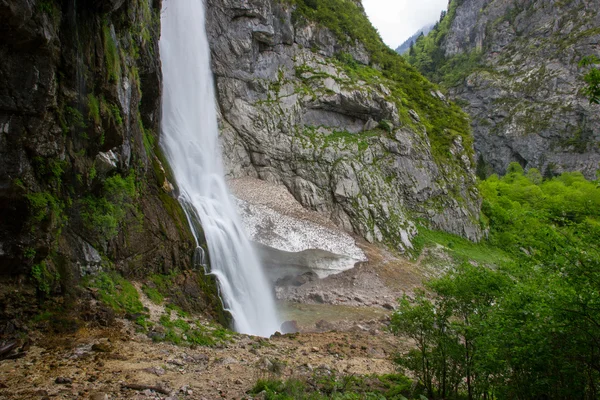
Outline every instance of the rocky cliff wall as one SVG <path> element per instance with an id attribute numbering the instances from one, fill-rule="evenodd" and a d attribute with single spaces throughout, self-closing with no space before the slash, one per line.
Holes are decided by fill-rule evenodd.
<path id="1" fill-rule="evenodd" d="M 125 276 L 136 277 L 191 268 L 195 244 L 183 212 L 175 198 L 158 146 L 160 111 L 161 77 L 158 47 L 161 1 L 149 0 L 60 1 L 48 0 L 5 0 L 0 3 L 0 274 L 3 284 L 17 284 L 14 294 L 31 286 L 38 294 L 32 298 L 21 295 L 29 302 L 39 298 L 86 293 L 77 288 L 81 278 L 104 269 L 115 269 Z M 3 318 L 8 307 L 19 302 L 2 292 Z"/>
<path id="2" fill-rule="evenodd" d="M 591 105 L 582 93 L 584 70 L 578 67 L 578 62 L 586 55 L 600 55 L 600 2 L 596 0 L 573 0 L 569 1 L 547 0 L 464 0 L 457 5 L 455 16 L 448 33 L 441 46 L 447 58 L 479 52 L 481 63 L 461 84 L 451 89 L 451 96 L 464 102 L 465 109 L 472 117 L 476 151 L 480 157 L 480 172 L 487 174 L 492 172 L 504 173 L 509 163 L 515 161 L 528 168 L 539 168 L 547 177 L 565 171 L 581 171 L 589 178 L 593 178 L 600 167 L 600 113 L 597 106 Z"/>
<path id="3" fill-rule="evenodd" d="M 208 30 L 218 95 L 224 156 L 229 176 L 233 178 L 249 176 L 284 185 L 304 207 L 318 211 L 348 231 L 354 231 L 370 241 L 386 242 L 403 251 L 410 245 L 417 221 L 476 240 L 482 236 L 479 226 L 479 198 L 475 185 L 471 143 L 465 116 L 430 84 L 398 58 L 399 68 L 407 68 L 400 81 L 387 79 L 380 66 L 372 62 L 370 50 L 358 40 L 341 36 L 297 11 L 299 3 L 265 0 L 208 0 Z M 346 2 L 345 11 L 370 27 L 361 6 Z M 452 129 L 451 119 L 465 125 L 461 132 Z M 447 124 L 432 121 L 442 115 Z"/>

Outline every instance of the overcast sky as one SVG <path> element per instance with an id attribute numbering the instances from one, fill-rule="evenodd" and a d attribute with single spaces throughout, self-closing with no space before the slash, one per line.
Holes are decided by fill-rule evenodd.
<path id="1" fill-rule="evenodd" d="M 397 47 L 420 28 L 439 19 L 441 11 L 446 9 L 448 4 L 448 0 L 362 0 L 363 5 L 372 23 L 378 30 L 384 42 L 394 49 Z"/>

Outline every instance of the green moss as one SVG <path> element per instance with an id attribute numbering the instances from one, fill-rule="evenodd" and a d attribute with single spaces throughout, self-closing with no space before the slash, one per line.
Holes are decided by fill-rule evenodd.
<path id="1" fill-rule="evenodd" d="M 186 345 L 215 346 L 216 344 L 230 341 L 233 333 L 221 327 L 205 326 L 198 322 L 195 323 L 179 318 L 172 320 L 170 314 L 161 315 L 159 323 L 166 329 L 164 341 L 170 342 L 177 345 Z"/>
<path id="2" fill-rule="evenodd" d="M 64 109 L 65 126 L 68 133 L 74 130 L 78 130 L 86 128 L 87 126 L 85 122 L 85 119 L 80 111 L 67 105 Z"/>
<path id="3" fill-rule="evenodd" d="M 100 125 L 101 121 L 100 112 L 100 102 L 98 98 L 92 93 L 91 93 L 87 95 L 88 107 L 88 116 L 96 125 Z"/>
<path id="4" fill-rule="evenodd" d="M 121 76 L 121 65 L 120 54 L 116 43 L 111 33 L 111 28 L 108 20 L 104 20 L 102 31 L 103 37 L 103 43 L 105 60 L 109 81 L 118 81 Z"/>
<path id="5" fill-rule="evenodd" d="M 143 306 L 139 299 L 139 294 L 132 284 L 116 272 L 102 272 L 92 278 L 87 283 L 88 286 L 98 289 L 98 293 L 101 301 L 110 307 L 115 311 L 121 313 L 137 314 L 145 311 Z"/>
<path id="6" fill-rule="evenodd" d="M 142 290 L 151 301 L 155 304 L 159 305 L 163 303 L 164 301 L 164 297 L 160 292 L 158 289 L 144 285 L 143 284 L 142 289 Z"/>
<path id="7" fill-rule="evenodd" d="M 26 195 L 32 213 L 30 213 L 32 222 L 38 223 L 55 218 L 62 212 L 62 202 L 49 192 L 43 192 L 30 193 Z"/>
<path id="8" fill-rule="evenodd" d="M 101 195 L 88 195 L 80 201 L 81 211 L 80 213 L 85 226 L 90 232 L 94 232 L 100 240 L 108 240 L 117 235 L 119 226 L 125 219 L 128 210 L 137 215 L 139 213 L 132 202 L 138 197 L 137 189 L 135 183 L 135 175 L 132 173 L 124 178 L 120 175 L 115 175 L 106 179 L 104 183 Z"/>
<path id="9" fill-rule="evenodd" d="M 48 295 L 50 292 L 53 285 L 61 279 L 58 273 L 53 273 L 49 270 L 46 262 L 43 261 L 39 263 L 32 266 L 31 271 L 31 275 L 36 284 L 38 291 L 43 294 Z"/>

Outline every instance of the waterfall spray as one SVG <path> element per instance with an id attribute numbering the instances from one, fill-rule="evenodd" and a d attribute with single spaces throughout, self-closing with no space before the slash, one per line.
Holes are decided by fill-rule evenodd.
<path id="1" fill-rule="evenodd" d="M 218 130 L 212 72 L 210 68 L 210 53 L 205 28 L 204 4 L 202 0 L 164 0 L 163 4 L 160 48 L 163 71 L 162 131 L 161 146 L 167 156 L 180 192 L 180 200 L 189 220 L 199 217 L 208 246 L 212 274 L 217 277 L 224 306 L 232 314 L 236 331 L 244 333 L 267 336 L 279 329 L 273 295 L 255 252 L 245 234 L 225 182 L 218 140 Z M 200 233 L 191 223 L 197 242 Z"/>

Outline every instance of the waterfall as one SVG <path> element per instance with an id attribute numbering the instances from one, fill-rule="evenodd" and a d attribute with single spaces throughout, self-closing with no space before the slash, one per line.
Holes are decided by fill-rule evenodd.
<path id="1" fill-rule="evenodd" d="M 212 274 L 218 279 L 221 297 L 225 308 L 232 314 L 235 328 L 238 332 L 266 336 L 280 329 L 272 293 L 256 254 L 245 234 L 225 181 L 218 139 L 218 130 L 212 72 L 210 68 L 210 52 L 206 35 L 204 6 L 202 0 L 164 0 L 161 19 L 162 29 L 160 49 L 163 72 L 162 133 L 161 145 L 173 171 L 180 193 L 179 199 L 191 223 L 197 243 L 201 234 L 193 221 L 196 216 L 200 218 L 205 237 L 207 242 Z"/>

